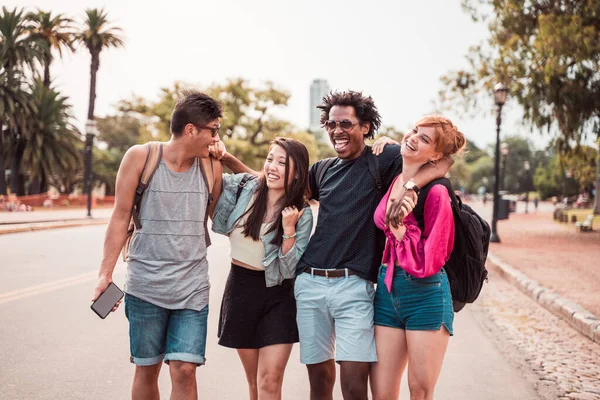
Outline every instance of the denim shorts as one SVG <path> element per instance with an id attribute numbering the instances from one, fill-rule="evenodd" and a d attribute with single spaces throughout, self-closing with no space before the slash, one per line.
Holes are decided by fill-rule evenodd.
<path id="1" fill-rule="evenodd" d="M 205 364 L 205 357 L 207 330 L 208 305 L 200 311 L 187 309 L 171 310 L 160 307 L 130 295 L 125 294 L 125 314 L 129 322 L 129 326 L 131 362 L 140 366 L 154 365 L 163 361 L 168 364 L 170 360 L 182 361 L 201 365 Z"/>
<path id="2" fill-rule="evenodd" d="M 346 361 L 363 362 L 376 362 L 377 358 L 374 335 L 373 314 L 374 284 L 355 275 L 349 275 L 345 277 L 331 278 L 313 275 L 309 273 L 301 273 L 297 276 L 294 288 L 295 292 L 297 311 L 297 321 L 300 340 L 300 361 L 304 364 L 317 364 L 334 358 L 338 362 Z"/>
<path id="3" fill-rule="evenodd" d="M 391 292 L 389 292 L 384 282 L 387 267 L 382 265 L 379 272 L 374 305 L 375 311 L 375 325 L 386 326 L 405 330 L 424 331 L 431 331 L 440 330 L 443 324 L 452 337 L 454 315 L 449 283 L 446 273 L 443 269 L 438 273 L 426 278 L 416 278 L 407 273 L 399 266 L 395 266 Z"/>

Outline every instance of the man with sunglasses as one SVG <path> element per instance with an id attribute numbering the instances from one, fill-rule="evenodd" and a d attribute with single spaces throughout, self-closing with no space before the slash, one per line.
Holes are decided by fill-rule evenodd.
<path id="1" fill-rule="evenodd" d="M 338 156 L 321 177 L 323 159 L 311 166 L 309 174 L 312 199 L 320 202 L 316 229 L 298 266 L 295 286 L 301 362 L 307 365 L 311 390 L 311 399 L 332 399 L 336 373 L 334 358 L 340 365 L 343 399 L 367 400 L 367 385 L 370 364 L 377 361 L 373 320 L 374 286 L 385 243 L 385 235 L 374 225 L 373 214 L 382 196 L 403 168 L 399 145 L 386 145 L 377 157 L 378 172 L 383 187 L 379 190 L 369 166 L 372 149 L 365 145 L 365 139 L 373 138 L 382 121 L 372 98 L 355 91 L 329 93 L 318 107 L 321 111 L 321 123 L 326 130 Z M 438 165 L 437 170 L 433 167 L 418 174 L 404 189 L 418 191 L 418 187 L 447 173 L 447 165 Z M 252 172 L 228 152 L 221 159 L 224 165 L 236 172 Z M 387 218 L 393 226 L 403 218 L 400 212 L 402 198 L 398 198 L 390 208 Z"/>
<path id="2" fill-rule="evenodd" d="M 127 254 L 127 275 L 125 285 L 125 313 L 129 321 L 130 361 L 136 365 L 132 391 L 132 399 L 159 399 L 158 378 L 163 361 L 169 366 L 172 383 L 172 399 L 197 399 L 196 367 L 205 363 L 205 359 L 209 290 L 207 252 L 210 241 L 206 224 L 220 192 L 222 171 L 220 163 L 209 161 L 209 147 L 218 142 L 219 120 L 222 116 L 221 104 L 200 92 L 187 92 L 176 104 L 171 117 L 171 138 L 168 142 L 134 146 L 128 150 L 122 161 L 117 175 L 115 206 L 105 235 L 104 252 L 93 301 L 111 284 L 115 264 L 125 243 L 136 192 L 140 190 L 138 184 L 144 170 L 153 170 L 148 186 L 142 193 L 141 201 L 135 210 L 136 226 Z"/>

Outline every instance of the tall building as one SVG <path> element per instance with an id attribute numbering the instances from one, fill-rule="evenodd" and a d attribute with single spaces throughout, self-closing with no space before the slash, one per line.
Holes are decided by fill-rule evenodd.
<path id="1" fill-rule="evenodd" d="M 327 80 L 323 79 L 314 79 L 311 84 L 310 89 L 310 98 L 309 121 L 309 131 L 315 133 L 320 133 L 324 130 L 320 125 L 320 119 L 321 111 L 316 108 L 322 101 L 323 97 L 330 92 L 330 88 Z"/>

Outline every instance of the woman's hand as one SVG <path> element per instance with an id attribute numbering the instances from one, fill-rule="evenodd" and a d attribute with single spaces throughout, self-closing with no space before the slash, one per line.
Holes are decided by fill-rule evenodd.
<path id="1" fill-rule="evenodd" d="M 372 146 L 372 150 L 373 154 L 377 156 L 383 152 L 385 145 L 391 144 L 392 145 L 399 145 L 399 142 L 396 141 L 386 136 L 382 136 L 376 140 Z"/>
<path id="2" fill-rule="evenodd" d="M 407 191 L 403 188 L 402 196 L 398 199 L 391 198 L 389 207 L 386 214 L 386 219 L 385 223 L 395 229 L 402 224 L 402 220 L 413 210 L 417 202 L 418 197 L 416 193 L 412 190 Z"/>
<path id="3" fill-rule="evenodd" d="M 289 236 L 294 234 L 295 232 L 296 225 L 298 221 L 303 214 L 304 210 L 299 211 L 295 206 L 290 206 L 284 208 L 282 212 L 282 223 L 284 235 Z"/>
<path id="4" fill-rule="evenodd" d="M 209 148 L 210 155 L 217 159 L 217 160 L 221 160 L 227 153 L 225 143 L 224 145 L 223 141 L 219 140 L 216 144 L 210 145 Z"/>

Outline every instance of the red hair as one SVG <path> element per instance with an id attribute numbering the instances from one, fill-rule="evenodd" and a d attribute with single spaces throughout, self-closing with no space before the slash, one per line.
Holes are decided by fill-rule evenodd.
<path id="1" fill-rule="evenodd" d="M 441 152 L 445 157 L 453 155 L 461 151 L 466 146 L 466 140 L 464 136 L 450 120 L 442 116 L 434 115 L 427 115 L 417 121 L 414 126 L 415 129 L 421 126 L 424 127 L 433 127 L 437 133 L 436 146 L 436 151 Z"/>

